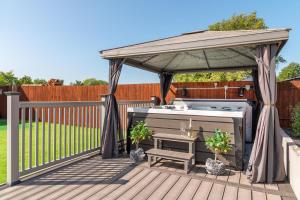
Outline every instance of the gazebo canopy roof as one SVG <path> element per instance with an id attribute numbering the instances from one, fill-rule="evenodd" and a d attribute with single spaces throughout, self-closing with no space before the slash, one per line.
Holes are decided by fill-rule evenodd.
<path id="1" fill-rule="evenodd" d="M 258 45 L 274 43 L 278 44 L 280 50 L 288 39 L 290 29 L 264 29 L 262 30 L 249 30 L 227 31 L 198 31 L 186 33 L 176 36 L 122 47 L 104 50 L 100 51 L 101 56 L 106 59 L 121 58 L 125 58 L 125 64 L 158 73 L 165 72 L 184 73 L 188 72 L 203 71 L 238 70 L 256 67 L 257 64 L 253 56 Z"/>

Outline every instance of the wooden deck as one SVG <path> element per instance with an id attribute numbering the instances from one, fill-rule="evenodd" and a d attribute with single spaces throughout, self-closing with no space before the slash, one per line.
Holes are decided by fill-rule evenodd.
<path id="1" fill-rule="evenodd" d="M 172 200 L 179 199 L 185 200 L 194 199 L 210 199 L 214 200 L 223 199 L 228 199 L 232 200 L 236 199 L 249 200 L 253 199 L 262 200 L 285 200 L 296 199 L 288 183 L 274 184 L 270 185 L 260 184 L 250 184 L 243 173 L 235 171 L 228 170 L 226 175 L 218 177 L 206 174 L 204 170 L 201 166 L 194 167 L 190 174 L 186 175 L 182 168 L 182 164 L 171 161 L 164 161 L 157 164 L 153 168 L 148 168 L 146 162 L 136 166 L 132 164 L 128 158 L 123 158 L 107 160 L 102 160 L 100 156 L 94 156 L 41 176 L 25 181 L 18 185 L 0 190 L 0 200 L 11 199 L 15 200 L 24 199 L 59 199 L 63 200 L 74 199 L 132 199 L 136 200 L 149 199 L 153 200 L 162 199 L 168 199 Z"/>

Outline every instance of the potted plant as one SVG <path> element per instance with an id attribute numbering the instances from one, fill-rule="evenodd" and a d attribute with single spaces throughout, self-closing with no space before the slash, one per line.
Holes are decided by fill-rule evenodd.
<path id="1" fill-rule="evenodd" d="M 132 143 L 136 145 L 136 150 L 132 150 L 130 153 L 130 158 L 135 162 L 142 161 L 145 155 L 144 152 L 142 148 L 139 148 L 139 145 L 143 140 L 150 139 L 151 133 L 151 132 L 144 121 L 138 121 L 132 128 L 130 132 L 130 138 L 132 142 Z"/>
<path id="2" fill-rule="evenodd" d="M 209 157 L 206 161 L 206 169 L 208 173 L 215 175 L 220 175 L 224 173 L 225 171 L 225 164 L 217 159 L 218 155 L 222 153 L 226 153 L 225 154 L 232 149 L 232 146 L 230 144 L 230 135 L 226 132 L 222 132 L 221 129 L 215 129 L 215 132 L 213 136 L 207 138 L 205 142 L 206 146 L 212 151 L 213 151 L 215 155 L 214 160 L 210 158 Z"/>
<path id="3" fill-rule="evenodd" d="M 293 136 L 296 137 L 300 137 L 300 103 L 299 103 L 294 107 L 292 115 L 292 122 Z"/>

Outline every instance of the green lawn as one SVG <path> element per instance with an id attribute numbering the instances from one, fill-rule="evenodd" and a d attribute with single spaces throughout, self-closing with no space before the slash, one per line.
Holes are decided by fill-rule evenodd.
<path id="1" fill-rule="evenodd" d="M 66 153 L 64 150 L 64 125 L 61 126 L 62 132 L 61 136 L 59 133 L 60 128 L 58 124 L 56 124 L 56 149 L 55 154 L 58 159 L 60 155 L 60 140 L 61 142 L 61 156 L 64 157 L 65 153 L 69 156 L 69 145 L 71 148 L 71 155 L 74 154 L 74 144 L 75 146 L 75 152 L 78 152 L 78 127 L 71 126 L 72 133 L 73 134 L 69 135 L 69 126 L 66 126 L 67 131 L 66 138 Z M 0 184 L 6 182 L 6 121 L 0 119 Z M 84 134 L 82 134 L 82 127 L 80 127 L 80 151 L 81 151 L 91 144 L 92 148 L 96 143 L 96 137 L 93 129 L 89 129 L 84 128 Z M 25 130 L 25 170 L 29 165 L 29 161 L 28 157 L 29 153 L 29 123 L 26 123 Z M 42 161 L 42 125 L 41 121 L 38 125 L 38 161 L 41 165 Z M 32 166 L 35 166 L 36 160 L 35 152 L 36 142 L 36 127 L 35 123 L 32 123 L 32 162 Z M 49 124 L 51 125 L 50 146 L 51 147 L 50 152 L 50 161 L 54 160 L 54 134 L 53 132 L 54 128 L 54 124 Z M 49 142 L 48 133 L 48 125 L 46 122 L 45 127 L 45 162 L 48 162 L 48 140 Z M 20 156 L 21 154 L 21 143 L 22 139 L 21 132 L 21 125 L 20 128 Z M 75 142 L 74 139 L 74 127 L 76 129 Z M 20 157 L 20 169 L 21 167 L 21 155 Z M 100 144 L 100 137 L 98 137 L 98 141 Z M 90 132 L 92 132 L 92 137 L 90 136 Z M 69 143 L 69 139 L 71 139 L 71 143 Z M 86 143 L 86 136 L 88 141 Z M 92 141 L 90 144 L 90 140 Z"/>

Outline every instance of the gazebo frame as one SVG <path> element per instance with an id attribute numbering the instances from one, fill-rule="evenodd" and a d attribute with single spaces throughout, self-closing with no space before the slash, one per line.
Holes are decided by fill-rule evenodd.
<path id="1" fill-rule="evenodd" d="M 256 91 L 258 101 L 262 106 L 257 128 L 256 135 L 247 171 L 249 177 L 252 182 L 267 182 L 280 181 L 284 180 L 285 176 L 283 161 L 283 155 L 281 143 L 281 133 L 276 106 L 276 85 L 275 62 L 276 57 L 288 39 L 290 29 L 265 29 L 259 30 L 219 31 L 199 31 L 187 33 L 177 36 L 111 49 L 104 50 L 100 51 L 101 57 L 110 60 L 109 87 L 109 94 L 106 100 L 107 107 L 102 139 L 102 154 L 103 158 L 109 158 L 117 156 L 117 135 L 119 128 L 118 109 L 114 95 L 123 64 L 124 64 L 159 74 L 161 87 L 161 94 L 162 102 L 165 103 L 165 98 L 169 89 L 173 75 L 176 73 L 182 73 L 222 71 L 252 70 L 254 75 L 254 82 L 259 91 Z"/>

